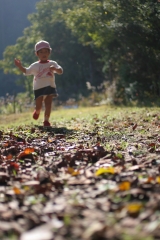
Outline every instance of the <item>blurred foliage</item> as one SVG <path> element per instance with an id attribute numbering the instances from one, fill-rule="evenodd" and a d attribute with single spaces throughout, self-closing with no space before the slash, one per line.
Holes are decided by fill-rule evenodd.
<path id="1" fill-rule="evenodd" d="M 34 104 L 30 101 L 30 97 L 29 97 L 27 92 L 23 93 L 20 93 L 11 95 L 7 93 L 4 97 L 0 97 L 0 114 L 4 114 L 6 115 L 14 113 L 14 114 L 17 113 L 28 112 L 31 108 L 33 111 L 34 107 Z"/>
<path id="2" fill-rule="evenodd" d="M 74 0 L 54 1 L 50 0 L 37 3 L 37 12 L 29 15 L 31 26 L 25 29 L 22 37 L 17 39 L 17 43 L 13 46 L 9 46 L 5 49 L 3 61 L 0 61 L 0 67 L 7 73 L 21 74 L 20 80 L 25 86 L 26 90 L 31 96 L 32 88 L 32 82 L 25 79 L 19 71 L 13 64 L 13 57 L 20 58 L 26 67 L 36 60 L 34 53 L 34 44 L 41 39 L 49 41 L 53 49 L 51 58 L 59 63 L 64 69 L 64 74 L 60 76 L 56 76 L 56 80 L 61 101 L 73 98 L 80 101 L 91 94 L 90 99 L 94 98 L 97 102 L 111 102 L 115 104 L 129 104 L 134 103 L 142 105 L 148 104 L 149 105 L 159 104 L 160 88 L 160 72 L 159 74 L 160 48 L 160 5 L 158 1 L 142 0 L 78 0 Z M 87 81 L 95 88 L 91 91 L 85 86 Z M 103 84 L 103 88 L 98 88 Z"/>

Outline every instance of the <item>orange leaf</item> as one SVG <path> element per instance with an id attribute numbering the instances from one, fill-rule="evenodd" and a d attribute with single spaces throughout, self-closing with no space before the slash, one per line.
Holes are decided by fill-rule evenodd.
<path id="1" fill-rule="evenodd" d="M 5 142 L 3 146 L 6 147 L 10 146 L 9 145 L 9 142 Z"/>
<path id="2" fill-rule="evenodd" d="M 20 159 L 25 156 L 27 155 L 23 152 L 20 152 L 17 157 L 19 158 L 17 159 Z"/>
<path id="3" fill-rule="evenodd" d="M 13 187 L 13 189 L 14 193 L 18 195 L 19 194 L 21 194 L 21 192 L 19 188 L 15 187 Z"/>
<path id="4" fill-rule="evenodd" d="M 121 191 L 125 191 L 130 189 L 130 184 L 131 186 L 130 182 L 126 181 L 119 184 L 119 190 Z"/>
<path id="5" fill-rule="evenodd" d="M 155 179 L 152 177 L 148 177 L 147 181 L 146 182 L 146 183 L 150 183 L 154 181 Z"/>
<path id="6" fill-rule="evenodd" d="M 33 148 L 26 148 L 24 151 L 20 152 L 18 156 L 17 155 L 18 159 L 21 159 L 22 157 L 26 157 L 25 156 L 30 154 L 34 152 L 35 149 Z"/>
<path id="7" fill-rule="evenodd" d="M 26 148 L 24 151 L 25 154 L 29 154 L 34 152 L 36 150 L 33 148 Z"/>
<path id="8" fill-rule="evenodd" d="M 19 164 L 14 162 L 11 162 L 10 165 L 13 169 L 18 170 L 19 170 Z"/>
<path id="9" fill-rule="evenodd" d="M 13 158 L 12 154 L 8 154 L 6 157 L 6 160 L 11 160 Z"/>

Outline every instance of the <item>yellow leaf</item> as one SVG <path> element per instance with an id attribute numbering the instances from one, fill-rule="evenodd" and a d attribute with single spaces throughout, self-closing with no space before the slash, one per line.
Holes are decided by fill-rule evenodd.
<path id="1" fill-rule="evenodd" d="M 68 173 L 72 175 L 73 176 L 79 175 L 81 173 L 79 171 L 75 171 L 73 168 L 69 167 L 68 166 L 67 173 Z"/>
<path id="2" fill-rule="evenodd" d="M 56 140 L 53 138 L 48 138 L 48 142 L 51 143 Z"/>
<path id="3" fill-rule="evenodd" d="M 156 182 L 160 184 L 160 176 L 157 176 L 156 178 Z"/>
<path id="4" fill-rule="evenodd" d="M 140 211 L 141 210 L 143 206 L 142 203 L 132 203 L 127 206 L 127 211 L 132 214 L 132 213 L 136 213 Z"/>
<path id="5" fill-rule="evenodd" d="M 30 189 L 30 187 L 29 186 L 25 186 L 22 188 L 26 191 L 29 191 Z"/>
<path id="6" fill-rule="evenodd" d="M 131 186 L 130 182 L 126 181 L 119 184 L 119 190 L 121 191 L 125 191 L 130 189 L 130 184 Z"/>
<path id="7" fill-rule="evenodd" d="M 21 194 L 21 190 L 19 188 L 15 187 L 13 187 L 13 189 L 14 193 L 18 195 L 19 194 Z"/>
<path id="8" fill-rule="evenodd" d="M 100 168 L 96 171 L 95 175 L 98 176 L 106 173 L 113 174 L 115 173 L 115 169 L 113 167 L 110 167 L 106 168 Z"/>

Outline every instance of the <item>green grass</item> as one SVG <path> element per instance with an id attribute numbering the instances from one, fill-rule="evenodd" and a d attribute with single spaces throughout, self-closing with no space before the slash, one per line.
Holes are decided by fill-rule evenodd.
<path id="1" fill-rule="evenodd" d="M 84 118 L 88 118 L 96 114 L 101 115 L 105 114 L 107 112 L 106 107 L 94 107 L 92 108 L 87 108 L 67 109 L 59 108 L 57 109 L 52 111 L 51 115 L 50 120 L 52 124 L 57 122 L 57 123 L 61 121 L 68 121 L 74 118 L 80 118 L 80 119 Z M 33 112 L 29 111 L 24 113 L 20 113 L 5 115 L 0 115 L 0 124 L 1 128 L 4 127 L 9 127 L 22 125 L 26 125 L 35 124 L 42 125 L 44 113 L 44 111 L 42 111 L 38 120 L 36 122 L 32 117 L 32 113 Z"/>
<path id="2" fill-rule="evenodd" d="M 134 108 L 126 107 L 115 107 L 101 106 L 97 106 L 95 107 L 91 107 L 72 109 L 67 109 L 59 108 L 57 109 L 52 111 L 50 119 L 52 125 L 54 125 L 72 120 L 72 119 L 76 119 L 80 121 L 84 119 L 88 119 L 89 122 L 93 117 L 98 118 L 103 118 L 105 122 L 108 121 L 108 123 L 113 121 L 117 119 L 117 123 L 119 122 L 118 121 L 122 121 L 128 118 L 130 118 L 132 122 L 136 120 L 136 116 L 138 117 L 143 116 L 143 119 L 146 119 L 146 121 L 150 121 L 151 120 L 153 115 L 157 115 L 158 117 L 159 112 L 159 108 L 142 108 L 132 107 Z M 0 115 L 0 124 L 1 128 L 8 128 L 16 126 L 31 125 L 42 125 L 44 112 L 42 111 L 40 115 L 40 118 L 36 121 L 32 119 L 32 113 L 31 111 L 29 112 L 12 114 L 8 115 Z"/>

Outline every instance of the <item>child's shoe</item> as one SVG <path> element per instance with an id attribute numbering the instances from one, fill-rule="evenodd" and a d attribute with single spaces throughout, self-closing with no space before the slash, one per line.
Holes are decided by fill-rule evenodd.
<path id="1" fill-rule="evenodd" d="M 50 126 L 50 123 L 48 121 L 44 121 L 43 124 L 45 126 Z"/>
<path id="2" fill-rule="evenodd" d="M 36 109 L 33 113 L 33 119 L 37 120 L 39 118 L 39 114 L 36 113 Z"/>

